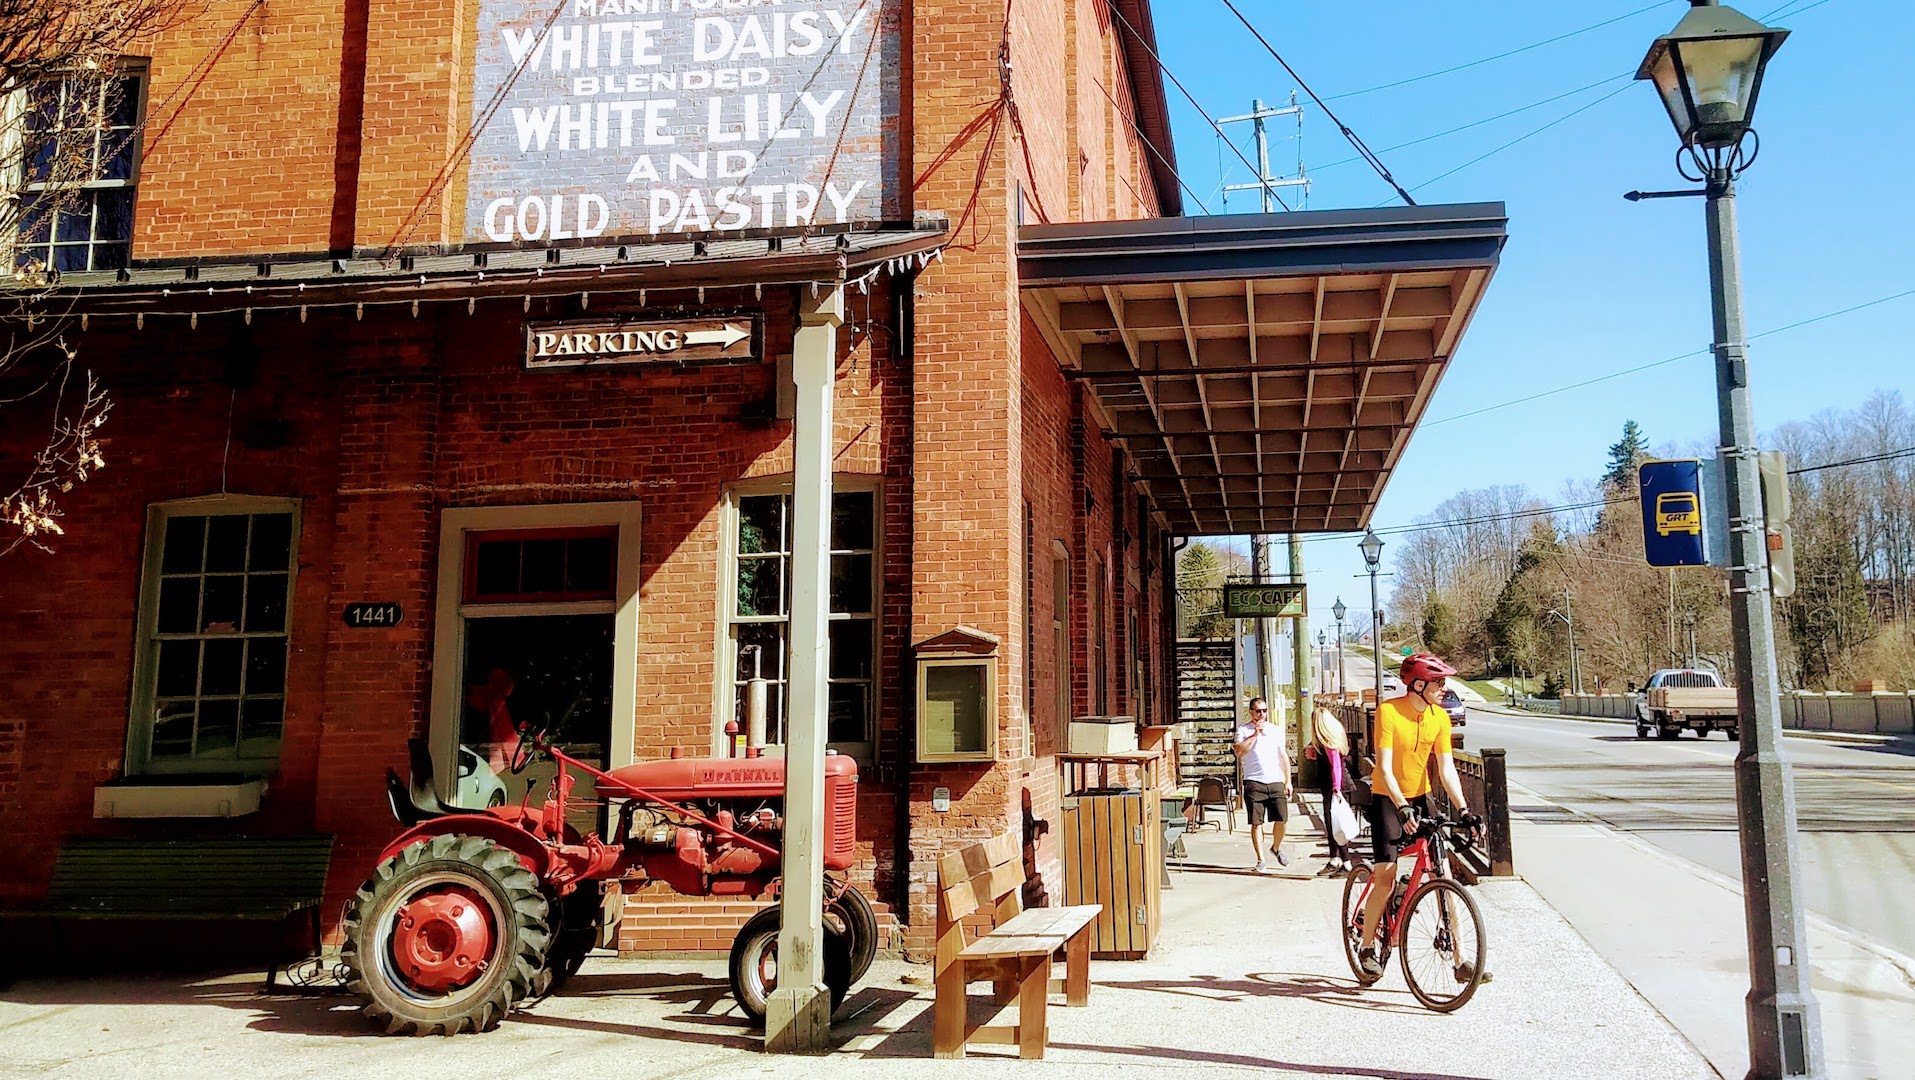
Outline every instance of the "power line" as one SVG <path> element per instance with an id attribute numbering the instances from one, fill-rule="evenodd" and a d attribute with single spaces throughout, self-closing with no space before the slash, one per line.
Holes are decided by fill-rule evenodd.
<path id="1" fill-rule="evenodd" d="M 1629 72 L 1602 79 L 1481 119 L 1467 123 L 1430 135 L 1424 136 L 1388 147 L 1382 152 L 1391 152 L 1419 145 L 1504 119 L 1584 92 L 1609 83 L 1633 77 Z M 1318 172 L 1363 160 L 1360 156 L 1352 156 L 1316 168 Z"/>
<path id="2" fill-rule="evenodd" d="M 1206 112 L 1198 101 L 1168 67 L 1157 52 L 1118 9 L 1114 0 L 1104 0 L 1108 13 L 1128 30 L 1132 37 L 1145 51 L 1163 74 L 1167 77 L 1213 129 L 1225 142 L 1229 141 L 1216 121 Z M 1261 175 L 1260 171 L 1233 143 L 1229 143 L 1230 147 L 1252 172 Z M 1278 196 L 1275 201 L 1287 211 L 1292 209 Z"/>
<path id="3" fill-rule="evenodd" d="M 1425 422 L 1425 428 L 1476 416 L 1648 370 L 1712 352 L 1712 347 L 1692 351 L 1511 400 Z M 1761 332 L 1750 336 L 1747 341 L 1757 340 L 1849 314 L 1915 295 L 1915 288 L 1900 292 Z"/>
<path id="4" fill-rule="evenodd" d="M 1101 79 L 1094 78 L 1090 81 L 1098 87 L 1110 103 L 1116 115 L 1123 116 L 1141 142 L 1177 181 L 1181 188 L 1194 200 L 1206 216 L 1212 213 L 1204 201 L 1142 130 L 1134 116 L 1135 110 L 1122 106 Z M 1223 172 L 1220 163 L 1219 172 Z"/>
<path id="5" fill-rule="evenodd" d="M 1628 19 L 1666 5 L 1668 0 L 1658 1 L 1635 10 L 1585 27 L 1487 57 L 1424 74 L 1366 88 L 1334 95 L 1326 99 L 1333 101 L 1357 97 L 1386 89 L 1390 89 L 1461 71 L 1526 52 L 1578 36 Z"/>
<path id="6" fill-rule="evenodd" d="M 1222 0 L 1230 11 L 1324 112 L 1356 150 L 1367 161 L 1383 180 L 1393 188 L 1406 205 L 1416 206 L 1415 200 L 1394 178 L 1373 151 L 1342 121 L 1274 48 L 1264 36 L 1237 8 L 1232 0 Z"/>
<path id="7" fill-rule="evenodd" d="M 1915 447 L 1911 447 L 1869 456 L 1822 464 L 1797 468 L 1789 470 L 1789 475 L 1799 475 L 1831 469 L 1883 462 L 1905 458 L 1915 457 Z"/>
<path id="8" fill-rule="evenodd" d="M 1502 144 L 1491 150 L 1415 186 L 1411 190 L 1420 190 L 1513 147 L 1607 101 L 1630 89 L 1632 84 L 1626 84 L 1616 88 L 1610 92 L 1563 115 Z"/>

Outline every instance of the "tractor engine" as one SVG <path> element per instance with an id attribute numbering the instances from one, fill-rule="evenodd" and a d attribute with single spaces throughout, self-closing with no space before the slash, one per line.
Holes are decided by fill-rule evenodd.
<path id="1" fill-rule="evenodd" d="M 620 862 L 686 895 L 759 895 L 781 874 L 780 860 L 654 803 L 632 798 L 631 793 L 600 780 L 597 797 L 612 801 L 619 818 L 615 834 L 624 851 Z M 610 778 L 655 798 L 682 806 L 751 839 L 775 848 L 783 848 L 785 763 L 782 758 L 679 758 L 637 763 L 611 771 Z M 852 758 L 830 754 L 825 759 L 823 861 L 826 870 L 844 871 L 854 865 L 857 768 Z"/>

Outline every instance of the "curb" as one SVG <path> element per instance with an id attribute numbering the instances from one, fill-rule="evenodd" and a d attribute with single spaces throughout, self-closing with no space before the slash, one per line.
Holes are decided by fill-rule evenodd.
<path id="1" fill-rule="evenodd" d="M 1889 746 L 1909 741 L 1908 736 L 1798 729 L 1784 729 L 1784 737 L 1860 746 Z M 1534 718 L 1563 720 L 1576 722 L 1609 724 L 1633 727 L 1634 721 L 1623 719 L 1566 714 L 1537 713 L 1513 709 L 1504 706 L 1472 705 L 1471 708 L 1498 715 L 1524 719 Z"/>

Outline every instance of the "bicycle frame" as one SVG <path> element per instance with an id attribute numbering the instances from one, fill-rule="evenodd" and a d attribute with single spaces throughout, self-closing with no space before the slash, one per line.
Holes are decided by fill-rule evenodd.
<path id="1" fill-rule="evenodd" d="M 1391 887 L 1395 888 L 1396 868 L 1403 856 L 1414 853 L 1414 861 L 1402 894 L 1406 899 L 1414 895 L 1427 877 L 1448 877 L 1447 856 L 1442 829 L 1450 823 L 1437 819 L 1431 819 L 1419 827 L 1417 835 L 1399 854 L 1398 862 L 1391 867 Z M 1374 941 L 1389 942 L 1395 940 L 1405 908 L 1400 907 L 1394 912 L 1385 911 L 1383 924 L 1378 929 Z M 1363 890 L 1355 909 L 1359 918 L 1367 908 L 1369 898 L 1377 883 L 1377 876 L 1373 874 Z"/>

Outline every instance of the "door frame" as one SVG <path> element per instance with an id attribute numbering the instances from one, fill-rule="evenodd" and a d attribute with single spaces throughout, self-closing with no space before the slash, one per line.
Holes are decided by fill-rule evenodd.
<path id="1" fill-rule="evenodd" d="M 610 612 L 613 616 L 612 696 L 607 768 L 615 768 L 635 761 L 637 663 L 638 659 L 641 503 L 631 501 L 449 508 L 442 511 L 437 572 L 429 730 L 429 740 L 434 766 L 434 786 L 441 800 L 453 798 L 456 779 L 456 748 L 463 695 L 461 672 L 465 650 L 464 564 L 467 533 L 515 529 L 617 526 L 614 591 L 611 601 L 553 604 L 484 604 L 487 615 L 594 613 Z"/>

